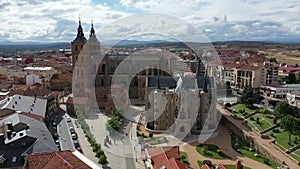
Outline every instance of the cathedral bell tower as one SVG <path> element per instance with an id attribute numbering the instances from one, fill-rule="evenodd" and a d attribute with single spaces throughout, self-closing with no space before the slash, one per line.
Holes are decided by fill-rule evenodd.
<path id="1" fill-rule="evenodd" d="M 84 36 L 83 29 L 81 25 L 81 21 L 79 17 L 79 25 L 77 29 L 77 35 L 75 39 L 71 42 L 72 52 L 72 64 L 74 69 L 75 64 L 77 61 L 79 55 L 85 44 L 87 40 Z"/>

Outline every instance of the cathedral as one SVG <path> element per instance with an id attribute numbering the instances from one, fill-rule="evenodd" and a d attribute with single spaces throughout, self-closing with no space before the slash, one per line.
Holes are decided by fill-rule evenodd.
<path id="1" fill-rule="evenodd" d="M 134 104 L 138 104 L 142 105 L 145 104 L 146 79 L 149 77 L 162 76 L 169 76 L 171 75 L 165 72 L 171 72 L 172 68 L 170 64 L 174 63 L 175 56 L 167 58 L 162 56 L 167 52 L 165 49 L 148 49 L 137 51 L 131 54 L 123 54 L 106 52 L 116 49 L 111 49 L 101 50 L 100 41 L 97 39 L 93 23 L 91 25 L 90 34 L 88 39 L 85 38 L 83 28 L 79 19 L 79 24 L 77 30 L 77 35 L 71 43 L 72 53 L 73 75 L 72 89 L 74 97 L 77 101 L 77 105 L 87 113 L 94 109 L 102 109 L 109 113 L 116 109 L 126 109 L 126 106 Z M 130 88 L 124 88 L 124 84 L 122 82 L 113 84 L 112 80 L 113 78 L 120 79 L 130 79 Z M 124 72 L 125 73 L 117 75 L 115 72 L 119 65 L 125 65 Z M 114 102 L 114 96 L 121 100 L 121 105 L 116 106 Z M 152 65 L 156 65 L 155 69 L 146 65 L 151 62 Z M 125 72 L 132 72 L 133 70 L 138 73 L 132 75 Z M 117 93 L 112 94 L 112 90 Z"/>

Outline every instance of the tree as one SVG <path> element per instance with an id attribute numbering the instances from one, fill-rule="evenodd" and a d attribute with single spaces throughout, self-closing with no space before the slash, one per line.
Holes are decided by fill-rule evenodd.
<path id="1" fill-rule="evenodd" d="M 105 154 L 102 154 L 99 158 L 98 164 L 99 162 L 101 165 L 105 165 L 107 162 L 107 158 Z"/>
<path id="2" fill-rule="evenodd" d="M 277 63 L 277 59 L 275 58 L 270 58 L 268 59 L 270 62 L 274 62 Z"/>
<path id="3" fill-rule="evenodd" d="M 297 127 L 298 122 L 296 118 L 290 115 L 286 115 L 288 116 L 283 117 L 280 124 L 281 128 L 286 129 L 284 130 L 288 131 L 289 135 L 289 142 L 291 142 L 291 134 L 296 130 L 298 126 Z"/>
<path id="4" fill-rule="evenodd" d="M 278 102 L 276 105 L 276 106 L 274 110 L 275 114 L 277 118 L 281 118 L 285 116 L 286 115 L 294 115 L 295 113 L 295 111 L 293 107 L 291 106 L 286 102 Z"/>
<path id="5" fill-rule="evenodd" d="M 287 81 L 288 84 L 292 84 L 296 83 L 296 77 L 294 73 L 289 73 Z"/>
<path id="6" fill-rule="evenodd" d="M 299 85 L 300 81 L 300 73 L 298 73 L 296 79 L 296 83 L 298 83 Z"/>
<path id="7" fill-rule="evenodd" d="M 107 121 L 107 125 L 108 129 L 113 128 L 111 129 L 118 130 L 120 127 L 120 119 L 117 115 L 116 117 L 114 117 L 111 119 Z"/>
<path id="8" fill-rule="evenodd" d="M 256 100 L 253 96 L 253 88 L 248 86 L 246 86 L 243 91 L 241 95 L 241 99 L 242 103 L 246 104 L 247 105 L 251 105 L 256 102 Z"/>

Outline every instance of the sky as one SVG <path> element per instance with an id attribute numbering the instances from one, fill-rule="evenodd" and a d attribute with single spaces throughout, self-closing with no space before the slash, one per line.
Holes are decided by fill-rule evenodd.
<path id="1" fill-rule="evenodd" d="M 13 42 L 70 42 L 75 38 L 77 31 L 79 17 L 80 17 L 86 38 L 88 36 L 91 22 L 93 22 L 96 33 L 99 40 L 127 39 L 142 38 L 138 35 L 146 34 L 151 36 L 143 36 L 142 40 L 169 39 L 174 38 L 178 40 L 188 37 L 194 37 L 195 33 L 206 37 L 208 41 L 229 41 L 233 40 L 295 42 L 300 42 L 300 0 L 191 0 L 55 0 L 51 1 L 37 0 L 1 0 L 0 5 L 0 42 L 12 41 Z"/>

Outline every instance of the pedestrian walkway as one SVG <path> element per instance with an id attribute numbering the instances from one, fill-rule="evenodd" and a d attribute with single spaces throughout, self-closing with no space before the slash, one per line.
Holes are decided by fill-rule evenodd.
<path id="1" fill-rule="evenodd" d="M 95 154 L 92 150 L 92 148 L 90 144 L 85 136 L 85 134 L 84 134 L 82 129 L 79 127 L 74 127 L 75 131 L 76 132 L 78 136 L 78 140 L 84 155 L 89 159 L 99 166 L 99 168 L 102 168 L 101 164 L 98 163 L 98 159 L 99 160 L 96 156 L 95 158 Z M 75 124 L 75 119 L 71 118 L 71 120 L 73 124 L 73 126 L 77 126 Z"/>
<path id="2" fill-rule="evenodd" d="M 101 144 L 104 151 L 107 156 L 109 162 L 108 166 L 114 169 L 133 169 L 136 167 L 134 166 L 127 166 L 131 164 L 134 165 L 134 163 L 128 161 L 132 160 L 133 162 L 134 152 L 133 154 L 134 149 L 131 142 L 128 137 L 124 136 L 122 133 L 116 132 L 109 132 L 106 128 L 106 123 L 110 118 L 105 115 L 100 113 L 95 113 L 97 114 L 90 114 L 86 119 L 86 123 L 90 126 L 92 134 L 93 134 L 97 142 Z M 109 138 L 110 142 L 106 142 L 107 137 Z"/>

